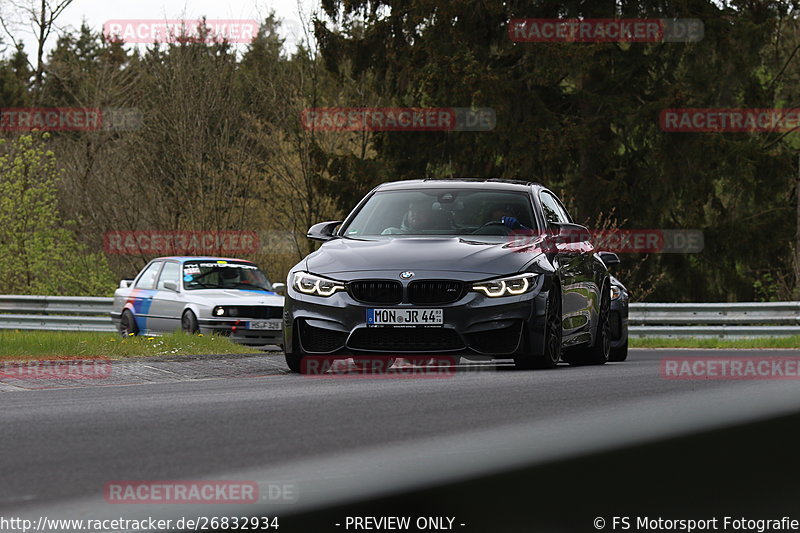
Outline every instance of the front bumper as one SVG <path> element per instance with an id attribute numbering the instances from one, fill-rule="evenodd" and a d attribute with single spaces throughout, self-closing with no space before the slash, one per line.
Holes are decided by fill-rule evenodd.
<path id="1" fill-rule="evenodd" d="M 232 341 L 245 345 L 257 346 L 270 345 L 283 345 L 283 332 L 282 328 L 274 330 L 249 329 L 246 323 L 252 320 L 260 321 L 265 319 L 252 319 L 246 318 L 234 319 L 202 318 L 198 320 L 199 333 L 206 335 L 218 334 L 230 337 Z M 112 312 L 110 314 L 112 323 L 115 329 L 119 329 L 122 313 Z"/>
<path id="2" fill-rule="evenodd" d="M 250 329 L 246 326 L 248 322 L 262 319 L 250 319 L 246 318 L 236 319 L 220 319 L 213 318 L 209 319 L 199 319 L 198 324 L 200 333 L 205 334 L 215 334 L 229 336 L 231 340 L 240 344 L 253 346 L 272 345 L 283 345 L 283 331 L 280 329 L 274 330 Z"/>
<path id="3" fill-rule="evenodd" d="M 285 350 L 287 354 L 312 354 L 338 356 L 370 354 L 423 355 L 450 354 L 510 357 L 518 353 L 543 353 L 547 277 L 540 275 L 533 289 L 524 295 L 490 298 L 475 292 L 468 292 L 454 303 L 422 306 L 403 303 L 394 305 L 368 304 L 357 301 L 348 292 L 338 292 L 328 298 L 301 294 L 290 288 L 285 301 L 284 316 Z M 444 325 L 435 327 L 368 327 L 367 322 L 367 309 L 411 309 L 442 308 L 444 316 Z"/>

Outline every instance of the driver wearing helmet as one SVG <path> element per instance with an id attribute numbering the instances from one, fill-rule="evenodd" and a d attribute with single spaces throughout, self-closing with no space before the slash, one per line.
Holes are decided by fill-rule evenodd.
<path id="1" fill-rule="evenodd" d="M 528 230 L 531 229 L 521 224 L 515 214 L 516 210 L 509 204 L 496 204 L 490 212 L 489 222 L 496 222 L 501 223 L 511 230 Z"/>

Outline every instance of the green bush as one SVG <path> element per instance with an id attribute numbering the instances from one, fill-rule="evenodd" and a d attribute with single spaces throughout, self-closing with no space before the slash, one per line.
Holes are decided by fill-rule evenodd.
<path id="1" fill-rule="evenodd" d="M 57 185 L 59 174 L 54 153 L 44 146 L 49 134 L 26 134 L 10 141 L 0 139 L 0 294 L 108 295 L 113 292 L 115 280 L 102 253 L 90 252 L 77 240 L 74 232 L 69 229 L 71 223 L 60 219 L 57 204 Z"/>

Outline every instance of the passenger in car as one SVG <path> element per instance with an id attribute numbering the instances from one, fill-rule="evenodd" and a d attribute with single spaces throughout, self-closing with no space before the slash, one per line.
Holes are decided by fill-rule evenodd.
<path id="1" fill-rule="evenodd" d="M 390 227 L 383 230 L 381 234 L 419 234 L 433 230 L 452 230 L 453 226 L 448 213 L 442 210 L 434 210 L 431 203 L 423 201 L 419 201 L 411 203 L 401 222 L 400 227 Z"/>

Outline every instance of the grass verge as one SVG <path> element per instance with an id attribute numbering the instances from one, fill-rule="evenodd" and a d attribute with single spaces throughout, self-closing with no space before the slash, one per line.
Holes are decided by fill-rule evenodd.
<path id="1" fill-rule="evenodd" d="M 630 348 L 691 348 L 736 349 L 778 348 L 791 349 L 800 349 L 800 336 L 789 336 L 787 337 L 772 337 L 736 339 L 702 338 L 630 338 L 629 343 Z"/>
<path id="2" fill-rule="evenodd" d="M 259 349 L 237 344 L 225 337 L 214 335 L 191 335 L 183 333 L 175 333 L 157 337 L 140 336 L 123 338 L 116 334 L 111 333 L 28 331 L 7 330 L 0 332 L 0 360 L 24 360 L 44 358 L 107 357 L 113 359 L 175 355 L 234 354 L 257 353 Z"/>
<path id="3" fill-rule="evenodd" d="M 146 336 L 122 338 L 114 333 L 96 333 L 0 330 L 0 360 L 23 360 L 45 358 L 106 357 L 113 359 L 141 357 L 217 354 L 237 354 L 258 353 L 259 349 L 237 344 L 222 336 L 190 335 L 180 332 L 157 337 Z M 800 336 L 740 339 L 728 339 L 708 338 L 702 339 L 630 338 L 630 348 L 688 348 L 747 349 L 770 348 L 800 349 Z"/>

